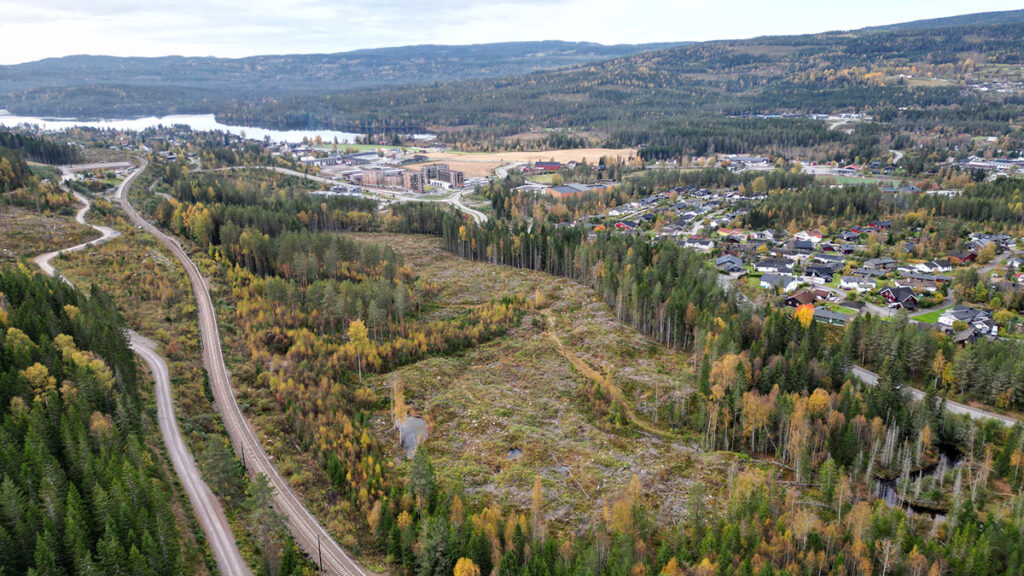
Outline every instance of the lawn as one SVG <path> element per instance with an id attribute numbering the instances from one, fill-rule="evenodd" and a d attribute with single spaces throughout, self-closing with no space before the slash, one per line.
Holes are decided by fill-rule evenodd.
<path id="1" fill-rule="evenodd" d="M 552 184 L 557 174 L 552 173 L 548 174 L 539 174 L 529 178 L 530 183 L 531 182 L 543 184 Z"/>
<path id="2" fill-rule="evenodd" d="M 836 304 L 827 304 L 826 308 L 835 312 L 850 315 L 854 315 L 859 314 L 857 310 L 852 308 L 846 307 Z"/>
<path id="3" fill-rule="evenodd" d="M 925 314 L 918 316 L 914 317 L 914 319 L 920 322 L 933 324 L 938 322 L 939 317 L 947 310 L 953 307 L 951 306 L 944 308 L 933 310 Z"/>

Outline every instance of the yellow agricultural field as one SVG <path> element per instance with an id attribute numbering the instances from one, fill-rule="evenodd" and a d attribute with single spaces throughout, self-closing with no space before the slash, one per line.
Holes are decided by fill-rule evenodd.
<path id="1" fill-rule="evenodd" d="M 461 153 L 455 152 L 434 153 L 430 155 L 430 162 L 443 162 L 449 164 L 452 169 L 463 171 L 467 177 L 489 176 L 498 167 L 512 163 L 544 161 L 568 162 L 586 160 L 594 165 L 603 157 L 608 156 L 627 160 L 636 156 L 636 149 L 585 148 L 579 149 L 554 150 L 534 152 Z"/>

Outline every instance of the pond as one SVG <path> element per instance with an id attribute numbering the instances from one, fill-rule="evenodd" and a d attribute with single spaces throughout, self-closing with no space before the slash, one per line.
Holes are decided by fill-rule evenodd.
<path id="1" fill-rule="evenodd" d="M 936 482 L 940 487 L 947 472 L 955 469 L 963 463 L 963 454 L 953 445 L 938 445 L 939 453 L 938 461 L 933 465 L 910 473 L 908 484 L 902 494 L 899 487 L 900 478 L 892 479 L 877 478 L 875 482 L 876 496 L 884 501 L 889 507 L 901 507 L 910 512 L 929 515 L 933 517 L 944 518 L 946 510 L 940 503 L 930 507 L 924 500 L 919 497 L 906 498 L 908 492 L 913 492 L 920 482 L 920 494 L 924 494 L 929 490 L 937 489 Z"/>

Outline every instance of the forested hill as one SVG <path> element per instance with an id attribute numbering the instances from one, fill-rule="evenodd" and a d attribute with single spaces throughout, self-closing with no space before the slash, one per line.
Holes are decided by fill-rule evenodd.
<path id="1" fill-rule="evenodd" d="M 695 43 L 654 50 L 655 46 L 605 47 L 559 43 L 485 45 L 473 47 L 410 47 L 326 56 L 285 56 L 225 61 L 201 59 L 94 59 L 79 57 L 0 68 L 0 107 L 16 112 L 73 116 L 134 116 L 165 113 L 212 112 L 225 122 L 274 128 L 333 128 L 362 133 L 438 131 L 452 142 L 485 141 L 540 127 L 609 134 L 608 145 L 661 145 L 679 148 L 672 138 L 651 137 L 655 132 L 732 134 L 734 130 L 700 122 L 732 116 L 797 113 L 866 112 L 898 129 L 934 129 L 937 125 L 956 133 L 1001 134 L 1024 113 L 1024 10 L 926 21 L 879 29 Z M 370 75 L 386 86 L 368 86 Z M 573 67 L 541 71 L 547 65 Z"/>
<path id="2" fill-rule="evenodd" d="M 694 124 L 695 120 L 759 114 L 865 112 L 903 128 L 943 126 L 955 131 L 972 121 L 971 130 L 1002 134 L 1011 118 L 1020 116 L 1024 96 L 1019 89 L 997 90 L 996 85 L 1021 83 L 1020 67 L 1024 60 L 1024 20 L 1008 18 L 1007 23 L 886 31 L 839 32 L 797 36 L 762 37 L 746 40 L 707 42 L 632 55 L 574 69 L 484 81 L 473 80 L 390 90 L 369 90 L 241 103 L 218 114 L 224 120 L 237 123 L 261 123 L 279 127 L 330 126 L 367 131 L 406 131 L 410 128 L 461 129 L 460 141 L 513 134 L 532 127 L 603 131 L 614 135 L 629 126 L 628 131 L 607 145 L 657 144 L 649 132 L 667 130 L 708 132 L 709 127 Z"/>
<path id="3" fill-rule="evenodd" d="M 988 12 L 922 20 L 872 27 L 864 29 L 868 31 L 927 29 L 959 26 L 1001 24 L 1012 22 L 1019 22 L 1024 20 L 1024 10 L 1011 10 L 1007 11 Z"/>
<path id="4" fill-rule="evenodd" d="M 79 55 L 0 67 L 0 95 L 41 93 L 52 94 L 54 90 L 66 90 L 73 95 L 88 91 L 153 89 L 157 99 L 171 99 L 186 92 L 193 92 L 221 100 L 236 98 L 428 83 L 510 75 L 560 68 L 664 48 L 673 44 L 607 45 L 580 42 L 541 41 L 497 43 L 460 46 L 426 45 L 371 49 L 329 54 L 266 55 L 235 59 L 204 57 L 127 58 Z M 11 98 L 0 96 L 0 106 L 21 112 L 33 112 L 24 105 L 14 105 Z M 182 104 L 171 100 L 164 105 Z"/>

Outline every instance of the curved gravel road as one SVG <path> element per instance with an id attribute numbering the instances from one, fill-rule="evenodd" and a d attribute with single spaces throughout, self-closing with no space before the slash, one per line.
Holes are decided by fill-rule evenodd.
<path id="1" fill-rule="evenodd" d="M 171 391 L 168 366 L 162 357 L 155 352 L 155 344 L 134 331 L 128 330 L 130 348 L 148 365 L 155 382 L 158 424 L 172 464 L 210 545 L 221 574 L 247 576 L 253 574 L 242 557 L 218 499 L 202 480 L 193 457 L 189 452 L 177 423 Z M 101 233 L 100 238 L 68 248 L 45 253 L 33 259 L 46 275 L 59 277 L 70 285 L 67 279 L 59 275 L 51 263 L 52 259 L 61 254 L 78 251 L 90 246 L 98 245 L 120 236 L 120 232 L 105 226 L 89 224 L 83 218 L 92 205 L 84 195 L 74 193 L 75 198 L 85 205 L 76 214 L 75 220 L 81 224 L 89 226 Z M 118 186 L 117 195 L 122 196 L 123 192 L 144 169 L 145 164 Z"/>
<path id="2" fill-rule="evenodd" d="M 258 438 L 244 417 L 236 401 L 224 361 L 217 319 L 206 281 L 196 266 L 176 240 L 165 234 L 140 216 L 131 205 L 127 194 L 121 194 L 121 206 L 132 222 L 157 238 L 179 261 L 185 269 L 196 299 L 203 353 L 203 360 L 217 407 L 237 453 L 241 455 L 250 474 L 262 473 L 267 476 L 275 490 L 275 508 L 286 517 L 286 523 L 297 544 L 319 565 L 325 573 L 347 576 L 367 576 L 363 569 L 350 558 L 311 514 L 277 470 L 264 450 Z"/>

